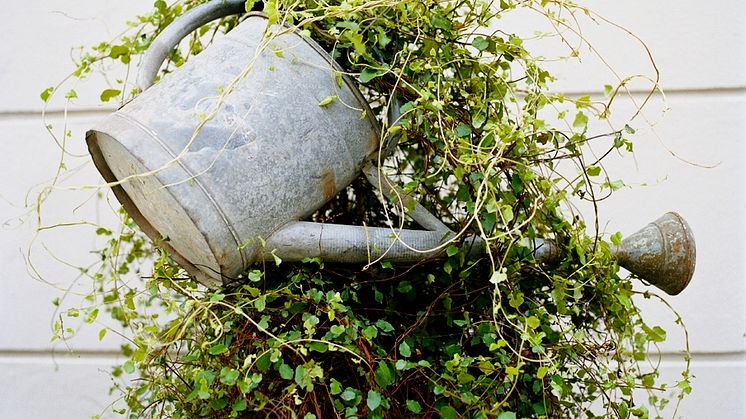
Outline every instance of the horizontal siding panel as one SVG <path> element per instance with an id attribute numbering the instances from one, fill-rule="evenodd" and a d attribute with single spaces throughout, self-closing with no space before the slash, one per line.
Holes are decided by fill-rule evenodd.
<path id="1" fill-rule="evenodd" d="M 3 12 L 7 42 L 0 43 L 0 89 L 3 93 L 3 98 L 0 102 L 0 113 L 20 111 L 40 111 L 43 104 L 39 97 L 41 91 L 60 82 L 75 69 L 71 56 L 79 53 L 72 48 L 97 44 L 102 41 L 114 39 L 127 27 L 125 23 L 136 15 L 148 12 L 153 5 L 153 0 L 57 0 L 53 2 L 45 0 L 28 0 L 13 6 L 4 5 Z M 104 83 L 100 77 L 95 82 L 79 84 L 70 83 L 63 89 L 75 88 L 80 98 L 78 103 L 95 106 Z M 60 109 L 65 105 L 61 97 L 50 104 L 53 109 Z"/>
<path id="2" fill-rule="evenodd" d="M 0 359 L 0 381 L 6 384 L 0 390 L 0 417 L 5 419 L 50 418 L 66 419 L 79 418 L 88 418 L 102 413 L 115 398 L 107 393 L 113 382 L 107 373 L 115 360 L 87 359 L 68 360 L 62 359 L 54 360 L 48 356 L 32 362 L 17 362 L 7 359 Z M 110 412 L 101 418 L 118 417 Z"/>
<path id="3" fill-rule="evenodd" d="M 34 238 L 35 218 L 33 211 L 40 185 L 46 185 L 53 176 L 61 153 L 38 119 L 0 120 L 0 177 L 3 181 L 0 202 L 0 219 L 4 223 L 1 242 L 0 263 L 4 266 L 3 279 L 3 291 L 0 296 L 0 353 L 7 350 L 45 350 L 50 348 L 51 325 L 57 314 L 51 300 L 62 297 L 67 307 L 83 305 L 80 295 L 92 289 L 88 278 L 78 278 L 79 272 L 54 258 L 60 259 L 76 266 L 87 266 L 99 258 L 89 252 L 102 246 L 103 241 L 95 235 L 95 226 L 60 227 L 41 233 L 33 244 L 31 254 L 33 266 L 44 279 L 53 285 L 43 283 L 31 277 L 26 263 L 27 251 Z M 62 223 L 72 223 L 85 220 L 115 226 L 116 219 L 106 203 L 91 199 L 95 191 L 91 189 L 79 191 L 58 190 L 44 203 L 41 222 L 47 226 Z M 68 140 L 70 151 L 82 156 L 67 159 L 67 166 L 74 175 L 63 185 L 74 186 L 101 184 L 102 180 L 85 154 L 84 131 L 100 114 L 83 117 L 70 117 L 68 127 L 72 132 L 72 138 Z M 102 343 L 98 341 L 97 334 L 101 326 L 86 326 L 71 344 L 76 349 L 118 349 L 120 342 L 114 333 L 109 333 Z M 50 122 L 58 133 L 63 127 L 62 119 L 53 117 Z M 67 326 L 76 327 L 76 319 L 64 319 Z M 107 314 L 101 312 L 100 319 L 105 322 Z M 63 343 L 57 343 L 59 350 L 65 351 Z M 81 170 L 73 170 L 82 164 Z"/>
<path id="4" fill-rule="evenodd" d="M 695 236 L 697 247 L 697 264 L 693 280 L 680 295 L 666 298 L 682 316 L 689 330 L 692 352 L 737 352 L 746 350 L 746 282 L 746 243 L 743 239 L 746 235 L 746 195 L 744 185 L 746 178 L 746 142 L 742 140 L 746 127 L 746 95 L 726 95 L 681 94 L 670 97 L 664 105 L 659 98 L 650 103 L 649 119 L 656 122 L 652 128 L 639 121 L 633 124 L 639 131 L 630 137 L 635 147 L 635 157 L 610 155 L 606 167 L 614 179 L 621 178 L 632 187 L 620 190 L 599 204 L 601 230 L 609 234 L 619 231 L 628 236 L 668 211 L 678 211 L 689 223 Z M 683 336 L 672 323 L 676 319 L 665 306 L 656 301 L 639 299 L 646 318 L 670 331 L 669 340 L 660 347 L 664 352 L 676 352 L 682 348 Z M 587 220 L 592 220 L 593 207 L 586 203 L 578 203 Z M 620 102 L 619 114 L 630 114 L 633 108 L 629 103 Z M 601 140 L 595 147 L 597 156 L 601 154 L 611 140 Z M 655 111 L 666 107 L 670 108 L 662 118 Z M 636 281 L 640 290 L 647 289 Z M 609 129 L 598 127 L 593 132 Z"/>
<path id="5" fill-rule="evenodd" d="M 746 84 L 746 2 L 738 1 L 719 2 L 716 7 L 709 7 L 696 0 L 667 0 L 663 1 L 629 0 L 627 1 L 581 2 L 603 17 L 628 30 L 642 40 L 650 51 L 660 71 L 660 84 L 664 90 L 743 89 Z M 572 92 L 599 91 L 606 84 L 615 84 L 626 76 L 639 75 L 655 77 L 655 71 L 649 60 L 648 53 L 640 42 L 623 30 L 606 24 L 599 18 L 595 24 L 580 13 L 576 16 L 581 24 L 581 33 L 564 27 L 562 37 L 542 38 L 525 43 L 534 56 L 552 59 L 569 56 L 571 48 L 580 51 L 580 59 L 546 62 L 545 67 L 560 80 L 553 85 L 561 91 Z M 536 12 L 511 13 L 493 23 L 495 28 L 529 37 L 537 32 L 550 33 L 555 31 L 545 18 Z M 637 90 L 648 90 L 653 85 L 640 77 L 631 81 L 630 86 Z"/>

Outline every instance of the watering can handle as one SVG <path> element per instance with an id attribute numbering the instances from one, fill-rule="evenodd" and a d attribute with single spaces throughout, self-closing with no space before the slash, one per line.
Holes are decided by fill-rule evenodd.
<path id="1" fill-rule="evenodd" d="M 188 11 L 165 28 L 153 41 L 145 53 L 137 77 L 137 86 L 143 91 L 152 85 L 161 66 L 172 49 L 186 36 L 201 26 L 217 19 L 234 14 L 245 12 L 246 0 L 216 0 L 207 2 Z"/>

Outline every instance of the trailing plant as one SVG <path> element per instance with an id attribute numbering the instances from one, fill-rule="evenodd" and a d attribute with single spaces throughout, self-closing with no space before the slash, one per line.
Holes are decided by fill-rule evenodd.
<path id="1" fill-rule="evenodd" d="M 245 6 L 265 12 L 271 23 L 294 26 L 323 46 L 349 75 L 356 78 L 384 129 L 383 136 L 397 135 L 396 151 L 390 156 L 381 153 L 380 169 L 459 234 L 437 258 L 410 266 L 375 260 L 365 266 L 331 264 L 313 257 L 296 264 L 281 261 L 249 267 L 242 279 L 218 289 L 207 289 L 187 276 L 164 250 L 153 247 L 123 211 L 118 229 L 97 226 L 96 233 L 107 241 L 97 252 L 99 263 L 81 270 L 92 286 L 85 307 L 70 308 L 59 302 L 64 318 L 79 317 L 92 324 L 103 311 L 123 327 L 125 362 L 113 369 L 112 376 L 124 378 L 112 390 L 122 398 L 111 410 L 128 417 L 442 417 L 446 418 L 591 417 L 649 417 L 690 391 L 688 366 L 674 388 L 662 382 L 650 351 L 667 337 L 664 329 L 646 324 L 634 298 L 659 298 L 653 291 L 635 292 L 630 279 L 622 277 L 609 245 L 622 239 L 618 233 L 608 237 L 587 233 L 587 225 L 574 209 L 573 202 L 584 199 L 594 204 L 625 184 L 605 171 L 602 160 L 611 153 L 632 153 L 631 126 L 592 134 L 593 120 L 607 122 L 614 99 L 624 93 L 628 78 L 608 87 L 604 100 L 566 96 L 551 89 L 553 78 L 519 36 L 496 29 L 499 18 L 520 8 L 544 15 L 561 33 L 577 31 L 576 14 L 594 16 L 590 10 L 566 1 L 502 1 L 354 0 L 350 1 L 274 0 Z M 167 24 L 200 1 L 178 2 L 170 6 L 159 0 L 152 11 L 133 22 L 136 34 L 100 44 L 81 56 L 74 77 L 84 79 L 116 61 L 129 66 Z M 382 199 L 362 178 L 312 216 L 315 221 L 410 228 L 406 207 Z M 169 57 L 166 73 L 206 47 L 217 34 L 230 30 L 240 19 L 233 17 L 203 27 Z M 555 264 L 537 264 L 532 243 L 537 238 L 552 239 L 562 254 Z M 124 100 L 138 93 L 125 78 L 101 93 L 101 101 Z M 488 249 L 480 259 L 469 258 L 470 236 L 478 236 Z M 61 320 L 55 324 L 55 338 L 67 340 L 76 331 Z M 391 126 L 386 116 L 391 106 L 400 106 L 401 117 Z M 59 85 L 41 93 L 44 101 L 63 89 Z M 606 150 L 599 156 L 590 152 L 591 143 Z M 100 340 L 116 327 L 102 327 Z"/>

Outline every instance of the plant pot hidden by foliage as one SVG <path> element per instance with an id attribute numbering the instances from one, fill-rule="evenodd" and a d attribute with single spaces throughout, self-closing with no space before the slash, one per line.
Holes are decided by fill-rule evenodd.
<path id="1" fill-rule="evenodd" d="M 584 100 L 576 100 L 573 130 L 554 129 L 544 114 L 570 100 L 549 90 L 550 78 L 516 36 L 488 30 L 490 18 L 522 5 L 508 1 L 493 6 L 470 0 L 458 3 L 405 0 L 330 3 L 269 1 L 263 5 L 264 16 L 250 15 L 228 33 L 153 86 L 149 86 L 169 48 L 191 30 L 248 4 L 234 1 L 212 1 L 188 10 L 170 29 L 162 27 L 187 8 L 156 2 L 155 18 L 163 34 L 145 58 L 140 95 L 90 131 L 87 140 L 96 165 L 134 221 L 168 253 L 159 253 L 152 279 L 121 293 L 116 277 L 151 255 L 142 253 L 144 239 L 130 223 L 126 238 L 101 253 L 122 252 L 126 258 L 105 257 L 103 273 L 96 277 L 104 306 L 126 327 L 137 323 L 135 343 L 124 350 L 130 359 L 116 374 L 138 370 L 141 378 L 121 388 L 130 413 L 147 416 L 196 417 L 355 417 L 588 417 L 594 401 L 600 402 L 601 415 L 624 417 L 666 404 L 658 392 L 658 372 L 640 365 L 650 346 L 666 339 L 662 328 L 644 323 L 629 280 L 618 277 L 618 262 L 674 295 L 687 286 L 694 268 L 694 241 L 684 219 L 670 212 L 625 240 L 587 237 L 583 221 L 567 216 L 569 195 L 594 196 L 594 188 L 613 189 L 614 181 L 599 179 L 601 161 L 586 165 L 583 152 L 589 141 L 607 141 L 609 150 L 632 150 L 622 130 L 590 137 L 585 123 L 594 111 Z M 581 175 L 563 187 L 555 167 L 562 161 L 575 161 Z M 168 322 L 146 315 L 153 304 L 173 315 Z M 209 290 L 179 275 L 181 267 L 199 282 L 219 288 Z M 632 391 L 636 387 L 652 391 L 647 403 Z M 584 11 L 564 4 L 552 5 L 568 12 Z M 687 393 L 687 370 L 678 388 Z"/>

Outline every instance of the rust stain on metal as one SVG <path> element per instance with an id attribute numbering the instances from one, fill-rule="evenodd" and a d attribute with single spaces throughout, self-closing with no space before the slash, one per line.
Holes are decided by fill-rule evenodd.
<path id="1" fill-rule="evenodd" d="M 327 201 L 334 197 L 336 193 L 336 185 L 335 176 L 333 171 L 329 169 L 325 169 L 322 173 L 320 184 L 322 193 L 324 197 L 325 201 Z"/>
<path id="2" fill-rule="evenodd" d="M 619 264 L 634 274 L 671 295 L 677 295 L 686 288 L 691 280 L 695 269 L 696 261 L 696 243 L 690 228 L 684 219 L 676 213 L 669 212 L 632 235 L 624 239 L 620 247 L 615 251 Z"/>

